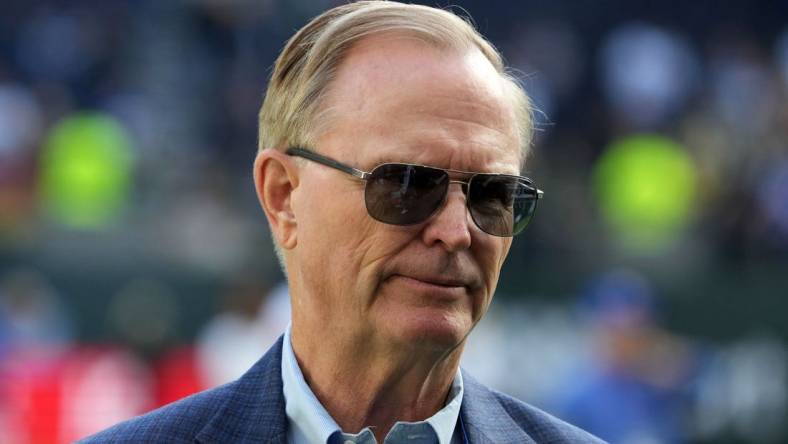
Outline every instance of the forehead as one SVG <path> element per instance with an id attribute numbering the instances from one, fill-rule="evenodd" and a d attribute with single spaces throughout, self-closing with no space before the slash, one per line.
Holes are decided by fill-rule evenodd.
<path id="1" fill-rule="evenodd" d="M 521 153 L 512 101 L 506 95 L 501 77 L 481 52 L 475 49 L 462 50 L 440 49 L 415 39 L 403 36 L 378 36 L 366 38 L 352 48 L 338 69 L 325 103 L 328 125 L 318 138 L 318 148 L 364 168 L 390 161 L 420 163 L 464 171 L 518 172 Z"/>

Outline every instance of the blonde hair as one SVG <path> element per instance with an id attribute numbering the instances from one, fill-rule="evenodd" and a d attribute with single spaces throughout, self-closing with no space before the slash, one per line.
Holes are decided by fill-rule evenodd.
<path id="1" fill-rule="evenodd" d="M 259 116 L 258 149 L 282 149 L 293 146 L 313 146 L 314 139 L 325 120 L 321 114 L 321 103 L 345 54 L 354 43 L 367 36 L 384 33 L 397 33 L 415 37 L 442 49 L 466 50 L 474 47 L 481 51 L 501 76 L 512 100 L 524 159 L 530 145 L 532 129 L 532 108 L 528 97 L 515 78 L 508 73 L 498 51 L 466 21 L 451 12 L 426 6 L 405 4 L 379 0 L 351 3 L 333 8 L 315 18 L 297 32 L 286 44 L 275 64 Z"/>

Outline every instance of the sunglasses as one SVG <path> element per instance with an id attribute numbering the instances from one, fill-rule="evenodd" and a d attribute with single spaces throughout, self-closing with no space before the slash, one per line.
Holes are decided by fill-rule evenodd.
<path id="1" fill-rule="evenodd" d="M 365 172 L 304 148 L 289 148 L 286 154 L 307 159 L 338 170 L 365 181 L 365 202 L 368 214 L 374 219 L 387 224 L 402 226 L 418 224 L 427 220 L 439 210 L 444 203 L 451 183 L 461 184 L 466 196 L 467 207 L 475 224 L 483 231 L 491 235 L 502 237 L 511 237 L 522 231 L 532 219 L 537 201 L 543 197 L 543 191 L 537 189 L 529 178 L 520 176 L 501 174 L 477 173 L 448 170 L 428 166 L 398 163 L 387 163 L 377 166 L 370 172 Z M 453 180 L 449 173 L 465 177 L 465 180 Z"/>

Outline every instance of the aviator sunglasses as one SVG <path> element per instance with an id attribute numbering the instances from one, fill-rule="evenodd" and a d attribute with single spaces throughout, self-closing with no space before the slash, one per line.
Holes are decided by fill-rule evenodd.
<path id="1" fill-rule="evenodd" d="M 525 177 L 505 174 L 475 173 L 442 169 L 428 166 L 400 163 L 387 163 L 379 165 L 368 173 L 304 148 L 289 148 L 286 154 L 304 158 L 338 170 L 365 181 L 365 202 L 368 214 L 374 219 L 387 224 L 403 226 L 418 224 L 427 220 L 444 205 L 450 183 L 459 183 L 466 195 L 467 206 L 474 222 L 481 230 L 491 235 L 502 237 L 511 237 L 522 231 L 532 219 L 538 199 L 543 198 L 543 191 L 537 189 L 531 180 Z M 456 177 L 461 176 L 464 180 L 451 179 L 450 173 Z"/>

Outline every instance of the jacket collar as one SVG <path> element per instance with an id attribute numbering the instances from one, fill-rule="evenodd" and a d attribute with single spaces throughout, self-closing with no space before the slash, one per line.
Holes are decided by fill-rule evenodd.
<path id="1" fill-rule="evenodd" d="M 281 373 L 282 337 L 280 337 L 264 356 L 240 378 L 226 387 L 231 393 L 227 396 L 227 400 L 218 410 L 196 437 L 198 443 L 285 443 L 287 430 Z"/>
<path id="2" fill-rule="evenodd" d="M 473 444 L 488 443 L 502 444 L 506 443 L 529 444 L 536 444 L 535 440 L 525 432 L 522 428 L 503 407 L 498 399 L 488 388 L 477 381 L 463 370 L 463 378 L 465 391 L 460 414 L 468 441 Z"/>
<path id="3" fill-rule="evenodd" d="M 242 443 L 285 443 L 287 436 L 287 422 L 282 385 L 281 366 L 283 338 L 281 336 L 263 357 L 237 381 L 228 385 L 226 389 L 231 391 L 227 399 L 196 437 L 197 442 L 206 444 L 227 442 Z M 532 437 L 525 433 L 509 414 L 490 390 L 463 371 L 464 392 L 460 414 L 468 441 L 473 444 L 488 443 L 536 444 Z"/>

